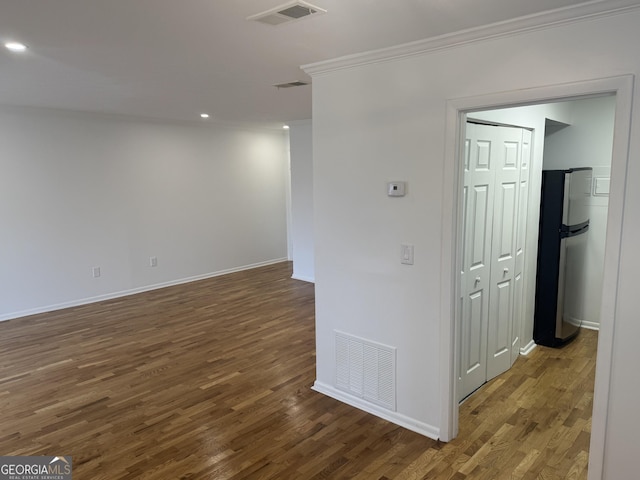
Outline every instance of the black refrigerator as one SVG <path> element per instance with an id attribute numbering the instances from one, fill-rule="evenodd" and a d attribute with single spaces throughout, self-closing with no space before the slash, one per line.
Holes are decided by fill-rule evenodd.
<path id="1" fill-rule="evenodd" d="M 575 303 L 580 296 L 573 293 L 580 288 L 581 278 L 576 272 L 585 261 L 587 232 L 589 228 L 588 202 L 591 192 L 592 169 L 587 167 L 564 170 L 543 170 L 541 200 L 534 324 L 534 340 L 537 344 L 552 347 L 561 347 L 578 335 L 580 327 L 579 316 L 574 313 L 582 310 L 582 306 Z"/>

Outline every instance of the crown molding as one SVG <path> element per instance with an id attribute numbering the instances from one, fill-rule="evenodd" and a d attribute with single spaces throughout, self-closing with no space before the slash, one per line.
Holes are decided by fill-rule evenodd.
<path id="1" fill-rule="evenodd" d="M 590 20 L 596 18 L 622 14 L 640 9 L 640 2 L 636 0 L 594 0 L 581 4 L 561 8 L 504 21 L 429 38 L 396 46 L 354 54 L 344 56 L 334 59 L 304 65 L 300 68 L 312 77 L 339 70 L 370 64 L 379 63 L 465 45 L 486 40 L 503 37 Z"/>

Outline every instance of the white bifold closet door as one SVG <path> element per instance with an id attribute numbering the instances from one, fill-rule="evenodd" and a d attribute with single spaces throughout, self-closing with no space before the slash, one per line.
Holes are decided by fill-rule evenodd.
<path id="1" fill-rule="evenodd" d="M 519 354 L 523 305 L 523 278 L 530 153 L 531 132 L 525 129 L 467 123 L 464 161 L 462 270 L 461 275 L 461 346 L 459 399 L 464 398 L 488 380 L 509 369 Z"/>

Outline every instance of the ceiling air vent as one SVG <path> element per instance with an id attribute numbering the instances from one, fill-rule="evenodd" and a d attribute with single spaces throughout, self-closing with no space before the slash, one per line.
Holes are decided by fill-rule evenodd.
<path id="1" fill-rule="evenodd" d="M 276 84 L 273 86 L 279 89 L 282 88 L 289 88 L 302 86 L 307 85 L 309 85 L 309 82 L 299 81 L 295 81 L 291 82 L 278 84 Z"/>
<path id="2" fill-rule="evenodd" d="M 326 10 L 323 9 L 302 1 L 295 1 L 297 2 L 288 3 L 261 13 L 247 17 L 247 20 L 252 20 L 271 25 L 278 25 L 298 20 L 316 14 L 326 13 Z"/>

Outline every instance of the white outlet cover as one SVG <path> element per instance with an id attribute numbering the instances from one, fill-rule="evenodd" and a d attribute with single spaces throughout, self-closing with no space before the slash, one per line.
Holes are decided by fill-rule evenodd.
<path id="1" fill-rule="evenodd" d="M 401 197 L 405 196 L 406 192 L 406 182 L 402 181 L 395 181 L 391 182 L 388 182 L 387 187 L 387 195 L 391 197 Z"/>

